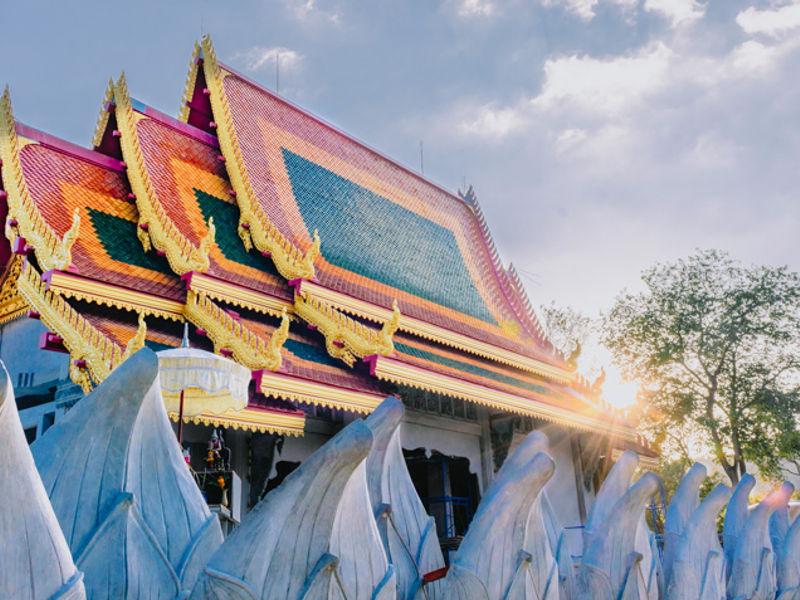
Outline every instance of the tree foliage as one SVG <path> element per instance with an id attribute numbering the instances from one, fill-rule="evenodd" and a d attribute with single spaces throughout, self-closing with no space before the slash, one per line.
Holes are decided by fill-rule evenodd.
<path id="1" fill-rule="evenodd" d="M 783 468 L 800 468 L 800 433 L 797 426 L 800 413 L 800 276 L 784 267 L 743 266 L 725 253 L 705 250 L 673 263 L 656 265 L 641 275 L 646 290 L 638 294 L 626 293 L 618 297 L 603 322 L 603 341 L 612 352 L 625 377 L 642 382 L 639 403 L 643 425 L 656 444 L 672 450 L 681 458 L 690 458 L 692 443 L 708 449 L 734 485 L 747 469 L 747 463 L 753 464 L 766 476 L 779 477 Z"/>
<path id="2" fill-rule="evenodd" d="M 552 303 L 541 308 L 545 333 L 552 344 L 565 356 L 569 356 L 586 343 L 593 330 L 594 324 L 592 318 L 585 315 L 571 307 L 561 307 Z"/>

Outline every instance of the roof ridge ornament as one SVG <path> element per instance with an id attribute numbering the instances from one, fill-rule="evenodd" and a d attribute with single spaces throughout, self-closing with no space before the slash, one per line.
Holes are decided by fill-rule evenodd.
<path id="1" fill-rule="evenodd" d="M 39 274 L 30 264 L 26 263 L 17 281 L 17 285 L 20 293 L 46 326 L 60 337 L 71 358 L 69 372 L 71 380 L 88 393 L 94 385 L 105 379 L 124 358 L 124 351 L 118 344 L 95 327 L 75 310 L 65 299 L 49 290 Z M 140 319 L 140 327 L 133 339 L 132 349 L 140 338 L 143 343 L 143 336 L 140 332 L 144 319 Z"/>
<path id="2" fill-rule="evenodd" d="M 147 330 L 144 314 L 140 313 L 138 316 L 138 324 L 137 329 L 134 335 L 127 343 L 123 355 L 123 361 L 130 357 L 139 350 L 145 346 Z"/>
<path id="3" fill-rule="evenodd" d="M 185 305 L 186 317 L 196 325 L 204 329 L 214 345 L 215 352 L 220 353 L 224 350 L 230 352 L 237 361 L 253 371 L 264 369 L 274 371 L 280 369 L 282 362 L 281 350 L 288 336 L 289 330 L 289 318 L 284 309 L 280 326 L 275 330 L 267 341 L 232 316 L 208 297 L 205 293 L 188 290 Z"/>
<path id="4" fill-rule="evenodd" d="M 93 137 L 92 144 L 94 148 L 98 148 L 102 143 L 103 137 L 107 127 L 110 116 L 113 110 L 112 106 L 114 95 L 114 82 L 113 78 L 109 78 L 104 94 Z"/>
<path id="5" fill-rule="evenodd" d="M 204 74 L 217 127 L 217 136 L 228 174 L 240 211 L 238 232 L 248 252 L 254 247 L 262 253 L 270 256 L 278 271 L 286 280 L 303 279 L 313 279 L 315 275 L 314 261 L 320 252 L 320 238 L 315 230 L 309 249 L 303 251 L 291 242 L 271 221 L 259 203 L 249 177 L 233 122 L 233 118 L 223 84 L 225 74 L 219 65 L 210 36 L 204 35 L 201 41 Z"/>
<path id="6" fill-rule="evenodd" d="M 318 329 L 325 336 L 326 348 L 330 355 L 341 360 L 351 367 L 355 364 L 356 359 L 374 355 L 388 356 L 394 352 L 393 336 L 400 324 L 401 314 L 396 301 L 393 302 L 392 316 L 383 325 L 380 330 L 375 330 L 348 316 L 333 306 L 302 290 L 295 294 L 294 313 Z"/>
<path id="7" fill-rule="evenodd" d="M 127 175 L 132 190 L 136 198 L 136 205 L 139 213 L 137 234 L 145 250 L 149 251 L 153 248 L 164 253 L 173 271 L 180 275 L 193 271 L 203 272 L 209 268 L 209 252 L 215 237 L 213 221 L 209 220 L 208 232 L 201 240 L 199 246 L 193 245 L 181 232 L 158 201 L 158 197 L 146 167 L 135 124 L 144 116 L 137 117 L 133 109 L 124 73 L 123 71 L 114 87 L 115 112 L 117 125 L 121 133 L 120 142 L 127 169 Z"/>
<path id="8" fill-rule="evenodd" d="M 39 266 L 46 270 L 56 269 L 66 270 L 72 262 L 72 247 L 79 234 L 80 222 L 80 214 L 77 207 L 73 213 L 71 226 L 60 238 L 43 217 L 30 195 L 22 168 L 20 157 L 20 143 L 16 131 L 9 90 L 7 85 L 0 99 L 0 157 L 2 164 L 3 182 L 6 194 L 9 215 L 5 227 L 6 237 L 11 241 L 21 238 L 34 249 Z"/>
<path id="9" fill-rule="evenodd" d="M 199 43 L 195 41 L 187 75 L 182 96 L 178 119 L 183 122 L 188 122 L 190 110 L 190 103 L 192 99 L 198 71 L 201 52 L 201 48 Z"/>

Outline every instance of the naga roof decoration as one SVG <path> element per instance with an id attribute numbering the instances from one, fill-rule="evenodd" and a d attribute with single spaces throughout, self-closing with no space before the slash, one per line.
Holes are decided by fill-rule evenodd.
<path id="1" fill-rule="evenodd" d="M 288 336 L 289 326 L 289 319 L 285 311 L 282 316 L 281 326 L 274 331 L 267 342 L 256 334 L 203 294 L 190 291 L 187 295 L 185 310 L 187 318 L 206 331 L 213 342 L 216 352 L 229 351 L 236 360 L 251 370 L 265 369 L 274 371 L 280 368 L 282 357 L 280 349 Z"/>
<path id="2" fill-rule="evenodd" d="M 214 240 L 215 229 L 213 223 L 213 219 L 209 219 L 205 230 L 196 244 L 188 238 L 174 225 L 174 219 L 160 202 L 152 182 L 140 140 L 140 130 L 147 126 L 147 118 L 142 113 L 134 111 L 123 73 L 113 88 L 114 115 L 118 129 L 122 153 L 127 169 L 127 176 L 139 210 L 139 226 L 137 234 L 145 249 L 149 250 L 151 245 L 164 254 L 175 272 L 181 274 L 191 271 L 206 271 L 209 265 L 209 249 Z"/>
<path id="3" fill-rule="evenodd" d="M 41 277 L 30 264 L 25 264 L 17 281 L 20 293 L 46 326 L 58 335 L 65 348 L 70 352 L 71 358 L 69 371 L 71 379 L 86 392 L 90 391 L 94 385 L 105 379 L 113 369 L 134 352 L 144 345 L 146 326 L 144 318 L 140 316 L 138 329 L 124 346 L 118 344 L 96 328 L 77 311 L 62 297 L 48 290 Z"/>
<path id="4" fill-rule="evenodd" d="M 301 318 L 314 325 L 324 335 L 327 349 L 331 356 L 338 358 L 352 367 L 356 359 L 376 355 L 388 356 L 394 352 L 392 338 L 398 327 L 400 315 L 396 302 L 393 306 L 391 317 L 385 322 L 380 330 L 373 329 L 347 316 L 333 306 L 300 292 L 295 297 L 294 312 Z"/>
<path id="5" fill-rule="evenodd" d="M 226 73 L 218 64 L 210 38 L 204 37 L 202 41 L 204 80 L 207 86 L 201 93 L 207 89 L 214 115 L 218 122 L 209 122 L 208 126 L 217 131 L 221 151 L 226 160 L 231 162 L 228 171 L 241 213 L 238 228 L 239 234 L 248 249 L 252 246 L 271 257 L 278 271 L 288 280 L 304 278 L 313 279 L 315 274 L 314 262 L 319 252 L 321 241 L 315 232 L 302 252 L 272 223 L 264 206 L 260 204 L 252 183 L 235 127 L 226 92 L 223 88 Z M 195 54 L 187 84 L 187 95 L 193 71 L 197 80 L 197 58 Z M 188 122 L 188 112 L 182 107 L 182 114 Z M 183 107 L 187 106 L 185 99 Z"/>
<path id="6" fill-rule="evenodd" d="M 184 117 L 191 121 L 198 107 L 199 85 L 208 94 L 214 117 L 211 130 L 217 133 L 229 173 L 249 182 L 248 193 L 236 192 L 243 215 L 257 210 L 297 248 L 311 248 L 315 242 L 311 232 L 318 231 L 324 242 L 324 252 L 315 262 L 316 280 L 321 287 L 388 310 L 396 298 L 403 314 L 440 328 L 541 361 L 562 371 L 565 378 L 571 377 L 562 359 L 555 355 L 519 298 L 513 307 L 508 276 L 501 268 L 484 223 L 472 205 L 417 176 L 218 63 L 209 39 L 203 38 L 203 70 L 195 72 L 195 90 Z"/>
<path id="7" fill-rule="evenodd" d="M 14 254 L 10 259 L 4 271 L 0 277 L 0 326 L 21 316 L 28 310 L 28 306 L 24 298 L 19 294 L 17 286 L 17 280 L 21 272 L 23 264 L 23 260 L 22 256 Z"/>
<path id="8" fill-rule="evenodd" d="M 72 246 L 78 234 L 80 223 L 80 217 L 77 211 L 72 213 L 71 220 L 59 230 L 54 230 L 45 220 L 36 207 L 32 200 L 22 172 L 20 154 L 25 145 L 25 140 L 20 140 L 17 134 L 11 104 L 9 90 L 6 88 L 0 100 L 0 159 L 3 165 L 3 175 L 4 195 L 8 204 L 8 212 L 5 229 L 7 237 L 11 243 L 30 244 L 41 249 L 40 263 L 44 269 L 54 268 L 67 269 L 72 261 Z"/>

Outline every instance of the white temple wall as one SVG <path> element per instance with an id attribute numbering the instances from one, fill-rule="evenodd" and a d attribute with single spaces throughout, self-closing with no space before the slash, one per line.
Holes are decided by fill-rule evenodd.
<path id="1" fill-rule="evenodd" d="M 69 358 L 67 354 L 39 349 L 39 342 L 41 335 L 48 330 L 39 320 L 22 317 L 5 324 L 0 329 L 0 356 L 9 372 L 13 388 L 29 387 L 56 380 L 68 378 Z M 23 385 L 20 380 L 21 375 L 27 376 Z"/>
<path id="2" fill-rule="evenodd" d="M 401 426 L 401 442 L 404 449 L 409 450 L 424 448 L 429 455 L 433 450 L 448 456 L 465 457 L 469 462 L 470 472 L 476 474 L 481 493 L 485 490 L 484 473 L 481 448 L 481 427 L 478 423 L 463 421 L 457 419 L 440 417 L 429 413 L 421 413 L 411 410 L 406 410 L 403 422 Z"/>

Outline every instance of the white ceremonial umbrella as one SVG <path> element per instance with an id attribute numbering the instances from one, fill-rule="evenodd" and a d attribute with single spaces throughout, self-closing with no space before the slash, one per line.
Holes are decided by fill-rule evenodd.
<path id="1" fill-rule="evenodd" d="M 251 378 L 250 370 L 232 360 L 203 350 L 189 347 L 188 323 L 185 328 L 181 347 L 157 352 L 162 395 L 167 413 L 178 414 L 178 441 L 182 443 L 183 417 L 209 413 L 217 415 L 243 410 L 248 404 L 248 389 Z"/>

